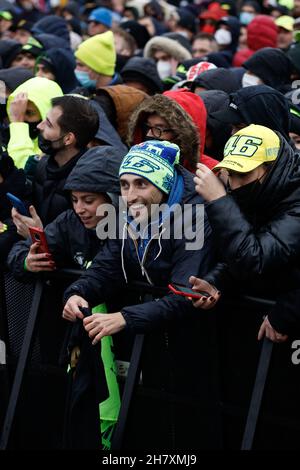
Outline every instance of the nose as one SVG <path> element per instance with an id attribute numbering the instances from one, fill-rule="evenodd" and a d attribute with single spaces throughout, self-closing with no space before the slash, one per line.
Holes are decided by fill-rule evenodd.
<path id="1" fill-rule="evenodd" d="M 45 121 L 40 122 L 36 127 L 38 127 L 36 128 L 42 131 L 44 129 L 44 125 Z"/>
<path id="2" fill-rule="evenodd" d="M 137 197 L 136 191 L 134 187 L 133 186 L 129 186 L 126 196 L 128 204 L 133 203 L 136 201 Z"/>
<path id="3" fill-rule="evenodd" d="M 74 211 L 75 209 L 76 214 L 81 215 L 85 212 L 85 209 L 84 204 L 83 204 L 79 201 L 78 200 L 75 204 Z"/>
<path id="4" fill-rule="evenodd" d="M 146 137 L 150 136 L 148 137 L 154 137 L 154 135 L 151 128 L 149 129 L 148 130 L 146 134 Z"/>

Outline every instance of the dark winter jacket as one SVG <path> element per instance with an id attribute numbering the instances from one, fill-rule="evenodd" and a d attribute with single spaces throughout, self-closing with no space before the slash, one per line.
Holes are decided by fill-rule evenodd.
<path id="1" fill-rule="evenodd" d="M 78 161 L 85 151 L 86 150 L 81 151 L 62 167 L 59 167 L 53 157 L 43 157 L 39 162 L 36 169 L 33 191 L 33 197 L 35 208 L 41 219 L 44 225 L 48 224 L 54 220 L 57 216 L 70 207 L 70 199 L 68 193 L 63 189 L 68 176 Z"/>
<path id="2" fill-rule="evenodd" d="M 2 154 L 0 158 L 0 173 L 4 178 L 4 182 L 0 184 L 0 222 L 8 226 L 6 230 L 0 234 L 0 265 L 5 263 L 9 252 L 14 243 L 20 239 L 20 237 L 17 233 L 16 228 L 11 218 L 11 211 L 12 207 L 5 193 L 10 192 L 25 202 L 25 200 L 28 196 L 28 189 L 26 186 L 26 179 L 24 171 L 16 168 L 13 163 L 13 160 L 9 157 Z M 4 165 L 4 159 L 6 162 Z"/>
<path id="3" fill-rule="evenodd" d="M 96 231 L 92 229 L 86 229 L 73 210 L 69 209 L 60 214 L 54 221 L 46 226 L 45 230 L 48 246 L 57 267 L 58 268 L 65 268 L 84 269 L 88 262 L 92 260 L 103 245 L 97 236 Z M 86 192 L 107 193 L 119 195 L 119 184 L 118 173 L 121 160 L 124 155 L 111 147 L 94 147 L 85 153 L 68 177 L 64 189 L 68 201 L 70 201 L 69 190 L 81 191 Z M 24 261 L 27 256 L 31 243 L 30 239 L 19 243 L 13 247 L 9 256 L 9 266 L 15 277 L 21 281 L 29 281 L 33 276 L 24 270 Z"/>
<path id="4" fill-rule="evenodd" d="M 187 285 L 189 276 L 194 273 L 206 273 L 211 263 L 212 256 L 210 240 L 210 228 L 205 219 L 204 226 L 204 245 L 202 249 L 192 250 L 186 250 L 186 239 L 184 235 L 179 239 L 172 237 L 174 226 L 171 221 L 171 236 L 166 240 L 162 235 L 164 224 L 152 238 L 148 245 L 142 260 L 140 260 L 136 243 L 131 237 L 131 232 L 125 220 L 121 231 L 123 235 L 114 240 L 110 238 L 101 253 L 95 259 L 92 265 L 85 274 L 65 292 L 65 301 L 71 296 L 76 294 L 83 296 L 92 307 L 115 296 L 118 289 L 133 281 L 139 281 L 158 286 L 166 287 L 171 281 Z M 164 326 L 173 320 L 184 318 L 186 315 L 194 313 L 190 303 L 186 299 L 170 294 L 157 301 L 124 307 L 122 313 L 126 320 L 128 329 L 135 333 L 150 331 L 160 326 Z M 184 191 L 181 204 L 202 204 L 202 199 L 195 194 L 192 174 L 181 167 L 180 172 L 184 179 Z M 195 223 L 195 217 L 193 217 L 193 227 Z"/>
<path id="5" fill-rule="evenodd" d="M 243 187 L 231 192 L 232 193 L 207 204 L 206 209 L 215 239 L 224 264 L 220 264 L 205 278 L 210 282 L 218 286 L 220 290 L 230 288 L 236 293 L 240 290 L 264 296 L 273 297 L 299 286 L 300 224 L 300 156 L 295 153 L 279 133 L 281 143 L 279 154 L 265 179 L 261 184 L 257 183 L 250 193 L 242 195 Z"/>

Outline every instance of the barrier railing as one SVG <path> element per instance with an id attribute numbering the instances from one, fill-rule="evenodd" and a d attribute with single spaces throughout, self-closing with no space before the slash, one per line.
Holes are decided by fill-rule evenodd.
<path id="1" fill-rule="evenodd" d="M 29 316 L 19 357 L 8 404 L 0 441 L 0 449 L 6 449 L 8 446 L 25 372 L 29 359 L 34 340 L 40 305 L 45 280 L 50 278 L 61 279 L 59 278 L 74 280 L 83 273 L 81 271 L 73 270 L 61 270 L 49 275 L 39 277 L 36 282 Z M 252 448 L 259 416 L 266 381 L 271 358 L 273 344 L 269 340 L 265 339 L 262 346 L 248 412 L 246 423 L 244 430 L 241 449 L 248 450 Z M 144 335 L 137 335 L 133 346 L 128 374 L 123 391 L 121 407 L 118 422 L 115 429 L 112 444 L 112 449 L 117 450 L 122 448 L 123 440 L 130 407 L 134 398 L 135 390 L 141 367 L 141 361 L 144 339 Z M 142 283 L 135 283 L 128 288 L 145 293 L 146 296 L 145 301 L 150 300 L 149 294 L 153 299 L 166 294 L 166 289 L 152 287 Z M 272 301 L 255 297 L 245 296 L 242 300 L 248 304 L 252 304 L 259 308 L 270 308 L 275 304 Z"/>

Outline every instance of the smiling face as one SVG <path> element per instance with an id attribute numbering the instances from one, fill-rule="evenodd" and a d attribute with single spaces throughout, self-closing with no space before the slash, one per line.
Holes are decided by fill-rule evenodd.
<path id="1" fill-rule="evenodd" d="M 129 210 L 130 215 L 138 222 L 145 221 L 151 213 L 151 206 L 154 204 L 159 204 L 163 202 L 164 196 L 162 192 L 147 180 L 139 176 L 130 174 L 123 174 L 120 178 L 121 194 Z"/>
<path id="2" fill-rule="evenodd" d="M 96 228 L 97 224 L 104 217 L 96 215 L 98 207 L 103 204 L 109 202 L 108 198 L 105 194 L 99 193 L 86 192 L 72 191 L 72 200 L 73 208 L 78 217 L 79 217 L 85 228 L 90 229 Z"/>

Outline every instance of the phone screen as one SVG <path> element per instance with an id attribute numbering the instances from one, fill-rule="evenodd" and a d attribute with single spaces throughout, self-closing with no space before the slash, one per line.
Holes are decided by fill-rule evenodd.
<path id="1" fill-rule="evenodd" d="M 195 295 L 199 294 L 199 298 L 201 296 L 209 297 L 211 295 L 206 292 L 198 292 L 193 290 L 193 289 L 183 286 L 177 284 L 173 284 L 173 285 L 177 290 L 187 294 L 191 294 Z"/>

